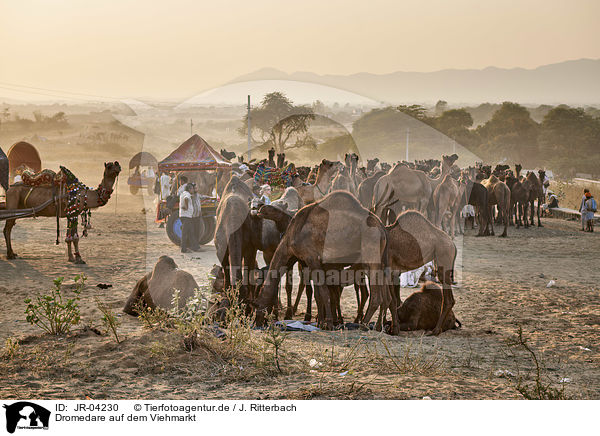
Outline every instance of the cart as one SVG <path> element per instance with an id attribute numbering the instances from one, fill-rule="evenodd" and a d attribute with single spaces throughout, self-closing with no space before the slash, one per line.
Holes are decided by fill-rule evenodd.
<path id="1" fill-rule="evenodd" d="M 231 163 L 215 150 L 200 136 L 195 134 L 182 144 L 166 158 L 157 164 L 160 172 L 174 172 L 178 174 L 184 171 L 188 173 L 198 171 L 215 171 L 215 179 L 217 170 L 222 169 L 231 169 Z M 167 235 L 174 244 L 179 246 L 181 242 L 182 223 L 179 214 L 179 208 L 178 197 L 171 197 L 158 202 L 156 221 L 164 223 Z M 219 201 L 218 196 L 202 199 L 202 213 L 204 224 L 204 231 L 199 240 L 200 245 L 205 245 L 211 242 L 214 237 L 216 226 L 216 212 Z"/>

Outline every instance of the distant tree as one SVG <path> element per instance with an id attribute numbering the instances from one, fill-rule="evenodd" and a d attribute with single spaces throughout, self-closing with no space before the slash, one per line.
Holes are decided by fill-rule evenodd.
<path id="1" fill-rule="evenodd" d="M 489 152 L 493 157 L 506 157 L 513 161 L 518 161 L 525 164 L 531 164 L 535 165 L 539 159 L 537 156 L 538 151 L 537 140 L 539 129 L 539 125 L 532 119 L 528 110 L 524 107 L 516 103 L 508 102 L 504 102 L 501 106 L 493 115 L 491 119 L 482 126 L 477 128 L 477 132 L 485 142 L 483 148 Z"/>
<path id="2" fill-rule="evenodd" d="M 404 105 L 397 106 L 397 110 L 410 116 L 416 119 L 423 121 L 427 121 L 427 110 L 424 106 L 415 104 L 410 106 Z"/>
<path id="3" fill-rule="evenodd" d="M 435 126 L 441 131 L 449 135 L 452 130 L 461 130 L 470 128 L 473 124 L 473 119 L 470 113 L 463 109 L 451 109 L 443 112 L 435 121 Z"/>
<path id="4" fill-rule="evenodd" d="M 448 104 L 446 101 L 442 100 L 438 100 L 438 101 L 435 106 L 435 112 L 438 116 L 442 114 L 446 111 L 447 111 Z"/>
<path id="5" fill-rule="evenodd" d="M 316 100 L 312 105 L 312 109 L 314 113 L 323 114 L 325 113 L 327 109 L 325 105 L 322 101 L 318 100 Z"/>
<path id="6" fill-rule="evenodd" d="M 539 141 L 541 147 L 547 160 L 562 168 L 575 167 L 581 172 L 598 174 L 600 166 L 600 119 L 592 117 L 581 108 L 573 108 L 562 105 L 549 110 L 541 125 L 541 131 Z"/>
<path id="7" fill-rule="evenodd" d="M 259 107 L 250 110 L 251 130 L 261 135 L 261 141 L 257 141 L 252 137 L 255 142 L 269 143 L 269 145 L 275 148 L 278 153 L 284 152 L 288 141 L 292 136 L 299 136 L 308 132 L 309 122 L 314 119 L 314 114 L 312 108 L 308 106 L 294 106 L 292 101 L 281 92 L 273 92 L 265 95 Z M 242 135 L 247 135 L 247 115 L 242 119 L 243 125 L 238 131 Z"/>

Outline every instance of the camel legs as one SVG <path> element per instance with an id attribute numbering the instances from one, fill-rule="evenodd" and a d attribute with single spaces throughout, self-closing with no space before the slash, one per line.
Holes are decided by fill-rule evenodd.
<path id="1" fill-rule="evenodd" d="M 441 281 L 443 289 L 442 294 L 442 302 L 441 313 L 435 328 L 428 335 L 438 336 L 442 331 L 442 327 L 444 324 L 454 305 L 455 301 L 453 296 L 451 284 L 453 280 L 453 268 L 438 267 L 438 279 Z"/>
<path id="2" fill-rule="evenodd" d="M 296 313 L 299 305 L 303 290 L 306 290 L 307 306 L 304 321 L 311 321 L 312 315 L 312 303 L 313 291 L 312 286 L 310 281 L 309 270 L 300 263 L 298 263 L 298 267 L 300 279 L 297 296 L 293 308 L 293 314 Z"/>
<path id="3" fill-rule="evenodd" d="M 11 232 L 16 222 L 17 221 L 13 219 L 11 220 L 6 220 L 5 226 L 3 231 L 5 239 L 7 250 L 7 259 L 14 259 L 18 256 L 17 255 L 12 249 L 11 238 Z"/>
<path id="4" fill-rule="evenodd" d="M 292 300 L 293 275 L 293 267 L 287 270 L 286 275 L 286 285 L 287 305 L 285 314 L 283 319 L 292 319 L 295 312 Z M 300 291 L 299 294 L 300 296 Z"/>

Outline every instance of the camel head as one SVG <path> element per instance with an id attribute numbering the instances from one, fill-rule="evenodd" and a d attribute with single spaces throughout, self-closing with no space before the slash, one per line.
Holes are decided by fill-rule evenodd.
<path id="1" fill-rule="evenodd" d="M 105 178 L 114 179 L 118 176 L 121 171 L 121 167 L 118 161 L 114 161 L 116 162 L 110 162 L 103 164 L 105 165 L 104 176 Z"/>

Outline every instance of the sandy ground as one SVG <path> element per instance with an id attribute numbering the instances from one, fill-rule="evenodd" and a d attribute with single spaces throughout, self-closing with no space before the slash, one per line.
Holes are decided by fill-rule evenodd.
<path id="1" fill-rule="evenodd" d="M 74 265 L 66 262 L 66 244 L 55 245 L 55 221 L 48 218 L 20 220 L 13 232 L 13 247 L 21 258 L 7 261 L 1 243 L 0 278 L 0 341 L 16 337 L 21 345 L 11 357 L 5 348 L 0 364 L 0 398 L 134 398 L 187 399 L 360 398 L 507 399 L 523 398 L 515 388 L 520 376 L 529 381 L 533 368 L 532 360 L 524 351 L 508 345 L 520 326 L 541 363 L 544 382 L 560 388 L 561 378 L 568 398 L 600 398 L 600 262 L 597 257 L 600 247 L 600 235 L 578 232 L 578 223 L 546 218 L 544 228 L 509 229 L 509 238 L 476 238 L 471 230 L 456 242 L 459 247 L 460 286 L 455 289 L 455 312 L 464 327 L 429 338 L 421 332 L 406 332 L 397 338 L 370 331 L 291 333 L 284 339 L 281 372 L 251 359 L 222 362 L 203 349 L 186 352 L 176 331 L 162 328 L 147 329 L 139 319 L 120 312 L 137 279 L 163 254 L 171 255 L 182 269 L 190 271 L 201 285 L 208 283 L 207 274 L 216 260 L 214 246 L 208 245 L 202 252 L 183 256 L 152 221 L 152 204 L 124 193 L 91 216 L 94 228 L 81 243 L 81 252 L 88 265 Z M 88 278 L 88 285 L 82 294 L 82 320 L 68 336 L 50 337 L 25 321 L 25 299 L 49 290 L 55 276 L 70 278 L 82 271 Z M 106 302 L 120 316 L 122 343 L 93 332 L 86 325 L 102 326 L 94 297 Z M 342 298 L 346 320 L 354 318 L 356 304 L 353 290 L 347 288 Z M 265 332 L 252 331 L 252 341 L 264 344 Z M 106 291 L 95 287 L 100 282 L 114 285 Z M 311 367 L 308 362 L 313 358 L 320 363 Z M 505 369 L 516 376 L 499 375 Z M 551 278 L 557 285 L 546 289 Z M 413 290 L 403 289 L 403 299 Z M 148 216 L 141 211 L 144 207 L 151 209 Z"/>

